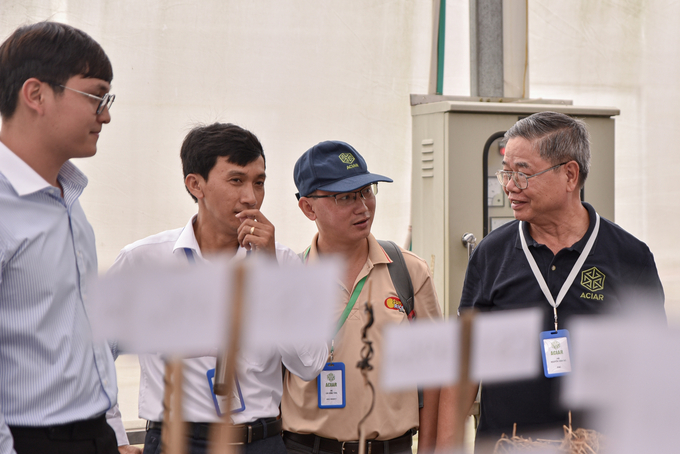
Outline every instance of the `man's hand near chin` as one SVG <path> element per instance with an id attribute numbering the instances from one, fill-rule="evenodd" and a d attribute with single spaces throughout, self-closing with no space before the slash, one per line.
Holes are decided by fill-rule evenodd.
<path id="1" fill-rule="evenodd" d="M 263 251 L 274 256 L 276 255 L 275 234 L 275 226 L 257 209 L 250 209 L 242 211 L 236 215 L 240 220 L 241 224 L 238 229 L 238 240 L 240 245 L 248 250 L 255 251 Z"/>
<path id="2" fill-rule="evenodd" d="M 122 454 L 142 454 L 142 450 L 139 448 L 135 446 L 129 445 L 120 445 L 122 446 L 118 446 L 119 453 Z"/>

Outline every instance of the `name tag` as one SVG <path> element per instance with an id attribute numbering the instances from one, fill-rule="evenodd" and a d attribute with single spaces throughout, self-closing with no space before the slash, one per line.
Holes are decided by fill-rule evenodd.
<path id="1" fill-rule="evenodd" d="M 211 395 L 215 406 L 216 414 L 221 417 L 226 412 L 227 408 L 230 408 L 232 414 L 241 412 L 245 410 L 245 404 L 237 377 L 234 377 L 234 383 L 231 394 L 230 396 L 219 396 L 214 393 L 214 384 L 215 370 L 214 368 L 207 371 L 207 378 Z"/>
<path id="2" fill-rule="evenodd" d="M 541 332 L 541 347 L 544 371 L 544 375 L 549 378 L 562 376 L 572 371 L 571 366 L 570 353 L 569 349 L 570 339 L 568 330 L 564 329 L 554 331 L 549 331 Z"/>
<path id="3" fill-rule="evenodd" d="M 332 408 L 343 408 L 346 406 L 345 389 L 345 367 L 344 363 L 334 362 L 336 363 L 327 363 L 317 379 L 318 387 L 318 406 L 323 409 Z"/>

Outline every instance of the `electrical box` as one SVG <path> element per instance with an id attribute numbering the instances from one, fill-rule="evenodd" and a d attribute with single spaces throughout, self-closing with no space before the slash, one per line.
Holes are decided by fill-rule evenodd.
<path id="1" fill-rule="evenodd" d="M 580 107 L 563 104 L 509 103 L 493 102 L 439 101 L 412 106 L 412 251 L 429 263 L 442 309 L 446 315 L 455 314 L 459 305 L 468 258 L 468 248 L 462 239 L 464 234 L 472 232 L 478 243 L 489 232 L 506 222 L 514 219 L 512 209 L 494 173 L 501 168 L 504 147 L 503 134 L 520 119 L 540 111 L 556 111 L 582 120 L 586 123 L 591 139 L 591 169 L 582 192 L 582 199 L 592 204 L 601 216 L 614 221 L 615 173 L 615 126 L 613 117 L 619 114 L 619 109 L 596 107 Z"/>

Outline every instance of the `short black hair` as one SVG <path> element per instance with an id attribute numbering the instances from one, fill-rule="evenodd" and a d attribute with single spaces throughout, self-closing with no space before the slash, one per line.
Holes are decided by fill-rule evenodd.
<path id="1" fill-rule="evenodd" d="M 182 145 L 180 155 L 182 163 L 184 179 L 188 174 L 196 174 L 202 176 L 207 182 L 209 173 L 215 165 L 218 157 L 227 157 L 228 162 L 239 166 L 244 167 L 260 157 L 265 158 L 261 143 L 253 133 L 236 125 L 229 123 L 216 123 L 209 125 L 196 127 L 187 134 Z M 196 197 L 187 189 L 187 190 L 196 203 Z"/>
<path id="2" fill-rule="evenodd" d="M 25 81 L 31 78 L 36 78 L 51 85 L 55 92 L 60 93 L 64 90 L 59 85 L 65 84 L 71 77 L 80 75 L 86 78 L 98 78 L 110 83 L 113 78 L 112 66 L 105 52 L 97 42 L 84 32 L 71 26 L 61 23 L 45 21 L 21 27 L 14 31 L 0 47 L 0 115 L 5 119 L 11 118 L 16 111 L 18 95 Z"/>

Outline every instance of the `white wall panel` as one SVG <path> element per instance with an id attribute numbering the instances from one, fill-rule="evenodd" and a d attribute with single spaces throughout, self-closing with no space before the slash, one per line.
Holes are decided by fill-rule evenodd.
<path id="1" fill-rule="evenodd" d="M 677 325 L 680 321 L 680 242 L 677 235 L 680 218 L 680 186 L 676 183 L 680 157 L 675 148 L 675 132 L 680 124 L 680 29 L 676 26 L 680 15 L 680 4 L 669 0 L 646 2 L 635 0 L 617 0 L 608 2 L 543 0 L 531 0 L 529 21 L 531 86 L 532 97 L 572 99 L 575 104 L 613 106 L 620 108 L 621 114 L 616 120 L 616 222 L 647 243 L 654 254 L 666 294 L 666 308 L 672 323 Z"/>
<path id="2" fill-rule="evenodd" d="M 262 141 L 267 159 L 268 182 L 263 212 L 277 225 L 277 239 L 299 251 L 307 245 L 316 228 L 297 209 L 292 171 L 295 160 L 308 148 L 321 140 L 336 139 L 352 143 L 367 160 L 370 170 L 391 176 L 396 184 L 381 186 L 375 234 L 404 243 L 410 215 L 410 122 L 409 93 L 427 91 L 431 14 L 430 2 L 355 1 L 139 1 L 135 0 L 39 2 L 4 0 L 0 5 L 0 34 L 3 39 L 19 24 L 51 18 L 62 20 L 91 34 L 106 50 L 114 66 L 112 122 L 104 128 L 96 157 L 77 162 L 91 180 L 82 202 L 95 229 L 102 271 L 108 268 L 123 245 L 161 230 L 183 226 L 196 208 L 183 187 L 179 150 L 184 135 L 198 122 L 231 121 L 252 130 Z"/>
<path id="3" fill-rule="evenodd" d="M 113 121 L 103 131 L 97 156 L 77 163 L 92 180 L 83 201 L 96 232 L 101 268 L 105 271 L 123 245 L 158 231 L 183 225 L 196 208 L 184 190 L 178 154 L 183 136 L 198 122 L 231 121 L 250 129 L 260 137 L 267 155 L 269 180 L 263 212 L 276 224 L 278 240 L 298 250 L 306 247 L 315 228 L 297 209 L 291 172 L 296 158 L 306 149 L 320 140 L 339 139 L 352 143 L 367 159 L 371 170 L 394 177 L 395 183 L 381 185 L 375 234 L 404 243 L 409 222 L 411 123 L 408 94 L 427 92 L 433 10 L 430 1 L 350 0 L 343 1 L 265 0 L 146 1 L 132 0 L 1 0 L 0 5 L 0 39 L 7 37 L 17 25 L 48 19 L 64 21 L 85 30 L 103 45 L 114 65 L 113 91 L 118 96 L 112 110 Z M 647 2 L 632 0 L 591 1 L 529 0 L 529 41 L 531 97 L 574 100 L 574 104 L 620 107 L 616 131 L 616 222 L 651 245 L 667 292 L 669 313 L 680 312 L 680 244 L 675 235 L 680 221 L 680 186 L 677 182 L 680 157 L 675 150 L 674 132 L 680 123 L 680 30 L 677 26 L 680 5 L 670 0 Z M 469 21 L 467 0 L 448 0 L 444 94 L 469 95 Z"/>

